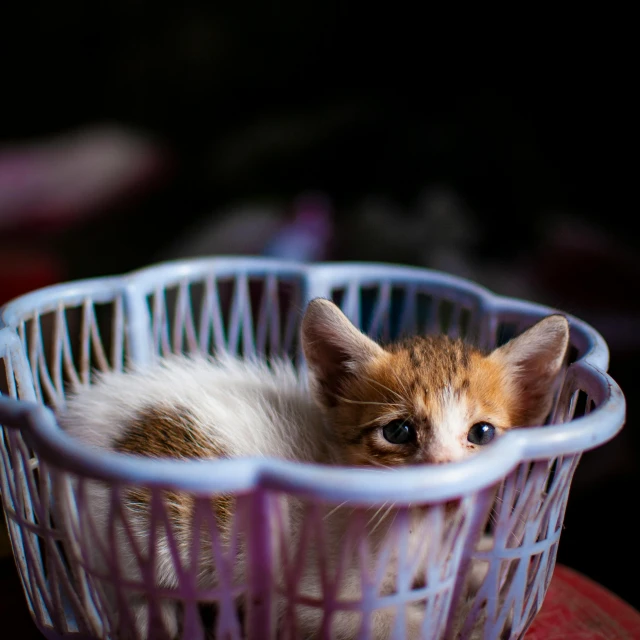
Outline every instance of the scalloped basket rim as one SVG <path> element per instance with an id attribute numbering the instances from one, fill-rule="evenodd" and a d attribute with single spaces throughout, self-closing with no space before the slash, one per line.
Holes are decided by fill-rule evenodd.
<path id="1" fill-rule="evenodd" d="M 95 452 L 61 431 L 52 412 L 42 405 L 0 397 L 0 422 L 21 429 L 30 446 L 50 464 L 89 478 L 171 488 L 204 494 L 223 491 L 247 492 L 259 489 L 282 491 L 329 501 L 351 501 L 363 504 L 373 504 L 385 499 L 394 499 L 398 504 L 422 501 L 444 501 L 489 486 L 502 478 L 522 462 L 573 454 L 599 446 L 614 437 L 624 424 L 626 410 L 624 397 L 618 385 L 607 373 L 608 349 L 602 336 L 585 322 L 565 313 L 571 324 L 585 338 L 585 353 L 569 367 L 567 375 L 580 375 L 591 389 L 601 397 L 599 405 L 592 413 L 564 424 L 513 430 L 468 460 L 437 467 L 419 467 L 395 470 L 393 487 L 377 481 L 388 477 L 388 471 L 342 468 L 272 459 L 240 459 L 213 461 L 166 461 L 130 458 L 113 452 Z M 271 259 L 221 256 L 163 262 L 121 275 L 93 278 L 49 286 L 21 296 L 5 304 L 0 313 L 0 350 L 19 350 L 20 346 L 15 327 L 26 315 L 57 308 L 62 300 L 83 300 L 90 294 L 94 303 L 100 302 L 100 292 L 111 292 L 115 289 L 140 295 L 156 290 L 161 276 L 163 287 L 208 274 L 214 269 L 217 277 L 263 274 L 265 269 L 277 276 L 288 275 L 319 281 L 357 274 L 359 280 L 429 283 L 460 289 L 478 298 L 484 312 L 500 311 L 539 316 L 559 311 L 546 306 L 496 294 L 469 280 L 430 269 L 381 263 L 337 262 L 309 264 Z"/>

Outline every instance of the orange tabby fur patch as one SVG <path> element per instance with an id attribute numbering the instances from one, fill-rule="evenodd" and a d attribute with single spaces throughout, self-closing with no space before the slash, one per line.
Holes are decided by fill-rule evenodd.
<path id="1" fill-rule="evenodd" d="M 221 445 L 206 437 L 188 409 L 177 406 L 151 406 L 138 414 L 113 445 L 116 451 L 158 458 L 203 459 L 223 458 L 227 455 Z M 192 517 L 194 501 L 190 496 L 168 491 L 165 495 L 167 510 L 175 526 L 188 528 Z M 212 499 L 212 505 L 219 525 L 224 528 L 231 522 L 234 509 L 234 499 L 228 495 L 220 495 Z M 145 489 L 132 489 L 127 492 L 127 506 L 135 513 L 139 513 L 147 517 L 149 512 L 150 492 Z"/>

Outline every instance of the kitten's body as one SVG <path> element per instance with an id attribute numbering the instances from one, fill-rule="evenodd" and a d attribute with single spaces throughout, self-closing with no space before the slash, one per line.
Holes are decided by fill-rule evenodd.
<path id="1" fill-rule="evenodd" d="M 292 365 L 287 360 L 277 361 L 270 366 L 261 361 L 246 361 L 227 356 L 214 359 L 202 356 L 169 356 L 150 366 L 135 368 L 125 373 L 104 373 L 93 386 L 70 398 L 62 417 L 64 429 L 93 446 L 155 457 L 204 458 L 259 456 L 305 461 L 320 460 L 327 457 L 328 429 L 323 418 Z M 308 424 L 306 438 L 291 438 L 292 425 Z"/>
<path id="2" fill-rule="evenodd" d="M 568 332 L 565 319 L 555 316 L 540 323 L 521 338 L 488 356 L 466 345 L 443 338 L 416 338 L 383 348 L 358 332 L 332 303 L 320 300 L 312 302 L 302 324 L 302 339 L 311 374 L 311 394 L 290 364 L 245 363 L 226 357 L 219 360 L 177 357 L 133 372 L 105 374 L 97 384 L 70 398 L 67 409 L 60 415 L 63 428 L 92 446 L 155 457 L 205 458 L 264 456 L 319 463 L 392 467 L 461 460 L 479 447 L 466 438 L 472 424 L 493 424 L 497 435 L 512 427 L 542 423 L 547 414 L 567 344 Z M 423 581 L 428 537 L 423 510 L 414 509 L 407 547 L 414 561 L 416 585 Z M 334 569 L 351 510 L 348 506 L 328 511 L 325 517 L 328 570 Z M 190 537 L 188 527 L 192 505 L 188 499 L 169 496 L 167 500 L 182 555 L 187 556 Z M 148 496 L 141 492 L 126 496 L 138 539 L 145 540 L 148 517 Z M 169 588 L 177 584 L 167 541 L 161 536 L 158 543 L 158 584 Z M 339 597 L 350 600 L 361 597 L 359 560 L 354 553 L 345 572 Z M 317 561 L 307 556 L 299 590 L 309 597 L 319 598 L 322 591 Z M 367 522 L 370 547 L 380 549 L 393 522 L 393 513 L 385 512 Z M 108 494 L 97 486 L 92 488 L 91 512 L 100 529 L 107 530 Z M 302 607 L 297 610 L 300 637 L 314 637 L 322 620 L 317 610 Z M 358 615 L 337 613 L 332 628 L 337 639 L 358 636 Z M 234 503 L 223 495 L 212 501 L 223 539 L 228 536 Z M 301 505 L 290 497 L 284 505 L 290 537 L 295 541 L 300 534 Z M 392 637 L 394 611 L 377 611 L 372 636 L 380 640 Z M 419 606 L 407 607 L 407 638 L 418 638 L 423 611 Z M 384 439 L 389 423 L 411 428 L 411 439 L 399 444 Z M 396 590 L 395 550 L 383 580 L 383 594 Z M 167 604 L 161 610 L 168 632 L 178 633 L 176 610 Z M 200 570 L 200 587 L 215 583 L 215 566 L 204 563 Z M 146 626 L 145 607 L 132 601 L 142 635 Z M 132 557 L 122 564 L 126 576 L 139 579 Z M 240 547 L 236 564 L 238 576 L 244 572 L 244 550 Z M 119 549 L 126 559 L 128 547 L 120 531 Z"/>

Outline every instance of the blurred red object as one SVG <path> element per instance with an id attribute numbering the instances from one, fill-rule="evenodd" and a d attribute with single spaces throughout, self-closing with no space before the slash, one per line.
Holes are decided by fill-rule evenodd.
<path id="1" fill-rule="evenodd" d="M 525 640 L 640 640 L 640 613 L 609 591 L 582 575 L 564 566 L 557 565 L 542 608 L 526 634 Z"/>
<path id="2" fill-rule="evenodd" d="M 151 183 L 164 176 L 170 165 L 168 156 L 156 144 L 137 134 L 114 127 L 96 126 L 32 143 L 22 143 L 0 149 L 0 230 L 25 228 L 35 231 L 69 225 L 81 218 L 100 213 L 121 199 L 147 189 Z"/>
<path id="3" fill-rule="evenodd" d="M 54 251 L 49 242 L 43 246 L 42 239 L 50 240 L 49 232 L 63 230 L 81 224 L 85 219 L 107 213 L 123 201 L 151 188 L 167 175 L 172 165 L 168 154 L 152 141 L 136 133 L 118 127 L 97 125 L 33 142 L 21 142 L 0 148 L 0 304 L 35 289 L 65 280 L 67 273 L 65 258 Z"/>
<path id="4" fill-rule="evenodd" d="M 7 250 L 3 248 L 0 252 L 0 305 L 21 295 L 42 287 L 57 283 L 65 279 L 66 273 L 62 262 L 53 255 L 49 253 L 38 251 Z"/>

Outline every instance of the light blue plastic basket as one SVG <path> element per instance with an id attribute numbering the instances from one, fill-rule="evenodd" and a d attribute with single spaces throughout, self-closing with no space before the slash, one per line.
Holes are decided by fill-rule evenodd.
<path id="1" fill-rule="evenodd" d="M 298 324 L 306 301 L 319 296 L 335 299 L 354 323 L 372 336 L 389 339 L 401 334 L 445 332 L 490 348 L 553 311 L 548 308 L 496 295 L 472 283 L 434 271 L 377 264 L 345 263 L 306 265 L 261 259 L 217 258 L 160 264 L 125 276 L 68 283 L 27 294 L 3 307 L 0 318 L 0 423 L 4 425 L 0 442 L 0 490 L 14 554 L 33 620 L 48 638 L 116 638 L 134 632 L 124 596 L 126 585 L 115 564 L 102 576 L 90 562 L 100 535 L 86 517 L 87 486 L 95 480 L 107 483 L 112 491 L 111 520 L 126 518 L 120 502 L 124 488 L 148 487 L 158 508 L 151 522 L 161 527 L 164 490 L 177 490 L 197 497 L 203 519 L 211 505 L 206 498 L 226 491 L 237 495 L 237 534 L 246 541 L 247 571 L 240 583 L 223 574 L 215 588 L 196 584 L 193 572 L 182 566 L 178 586 L 168 592 L 147 579 L 137 585 L 153 608 L 161 596 L 183 603 L 182 637 L 195 640 L 206 636 L 196 601 L 216 602 L 215 634 L 221 638 L 299 637 L 296 603 L 318 609 L 322 623 L 318 637 L 331 637 L 331 617 L 343 609 L 362 613 L 358 638 L 522 637 L 543 601 L 552 574 L 570 483 L 581 453 L 612 438 L 624 424 L 625 402 L 618 385 L 606 374 L 609 352 L 601 336 L 584 322 L 570 317 L 573 360 L 569 367 L 549 426 L 512 431 L 472 458 L 456 464 L 394 471 L 392 484 L 386 471 L 331 468 L 265 459 L 244 459 L 202 462 L 143 460 L 88 450 L 61 432 L 49 407 L 63 406 L 69 386 L 90 384 L 95 370 L 122 369 L 128 360 L 142 362 L 173 352 L 213 352 L 221 348 L 243 354 L 289 355 L 304 369 L 298 342 Z M 400 564 L 397 593 L 383 596 L 362 569 L 362 598 L 344 603 L 331 576 L 324 581 L 322 598 L 312 602 L 299 592 L 297 558 L 305 557 L 304 545 L 323 545 L 318 505 L 351 505 L 355 530 L 369 511 L 395 502 L 397 517 L 390 529 L 390 545 L 406 532 L 410 505 L 431 505 L 431 513 L 444 518 L 444 501 L 456 501 L 456 528 L 435 534 L 425 568 L 425 588 L 411 590 L 405 577 L 412 567 Z M 308 536 L 294 542 L 280 523 L 282 495 L 294 495 L 305 502 Z M 394 628 L 385 632 L 372 624 L 372 612 L 382 607 L 397 607 Z M 465 600 L 465 579 L 473 566 L 482 566 L 484 575 L 473 601 Z M 418 600 L 424 604 L 419 628 L 405 627 L 404 603 Z M 492 548 L 480 548 L 477 541 L 492 508 Z M 234 605 L 233 594 L 245 596 L 244 628 Z M 359 555 L 368 553 L 364 537 L 351 542 Z M 219 549 L 214 560 L 222 566 L 224 553 Z M 372 555 L 363 567 L 383 560 Z"/>

